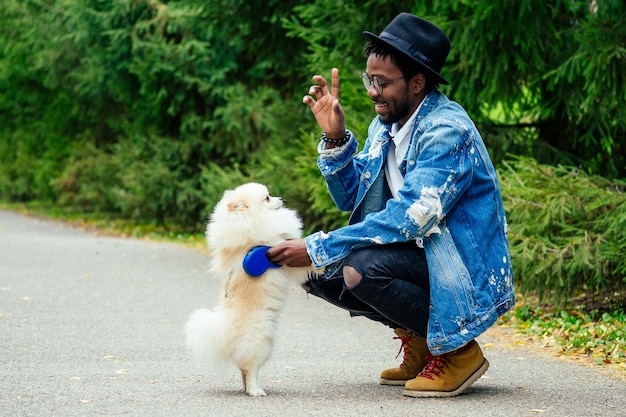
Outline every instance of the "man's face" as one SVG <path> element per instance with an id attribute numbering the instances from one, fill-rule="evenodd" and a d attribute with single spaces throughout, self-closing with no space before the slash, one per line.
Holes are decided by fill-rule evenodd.
<path id="1" fill-rule="evenodd" d="M 380 95 L 373 86 L 367 92 L 375 106 L 375 110 L 379 115 L 382 123 L 387 124 L 392 124 L 398 122 L 403 125 L 415 110 L 419 104 L 417 97 L 410 93 L 408 82 L 401 78 L 403 74 L 393 63 L 388 56 L 384 59 L 372 53 L 367 59 L 366 68 L 366 73 L 371 78 L 377 75 L 383 84 L 387 81 L 397 79 L 384 86 Z"/>

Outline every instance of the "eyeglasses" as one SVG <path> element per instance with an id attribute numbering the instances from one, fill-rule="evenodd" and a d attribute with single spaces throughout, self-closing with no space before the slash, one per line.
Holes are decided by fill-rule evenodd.
<path id="1" fill-rule="evenodd" d="M 397 80 L 404 78 L 404 76 L 389 80 L 383 81 L 377 76 L 374 76 L 370 78 L 365 71 L 361 76 L 362 81 L 365 89 L 369 91 L 369 89 L 373 86 L 377 94 L 377 95 L 381 95 L 384 87 L 389 84 Z"/>

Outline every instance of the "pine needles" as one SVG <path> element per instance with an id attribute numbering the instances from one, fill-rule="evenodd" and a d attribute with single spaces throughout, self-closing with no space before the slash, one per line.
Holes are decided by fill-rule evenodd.
<path id="1" fill-rule="evenodd" d="M 623 300 L 626 294 L 626 261 L 623 255 L 626 239 L 626 183 L 588 175 L 576 168 L 542 165 L 529 158 L 519 158 L 505 163 L 500 171 L 503 195 L 509 223 L 509 236 L 517 287 L 523 293 L 537 294 L 542 301 L 561 304 L 575 296 L 586 294 L 595 297 L 609 297 L 611 302 Z"/>

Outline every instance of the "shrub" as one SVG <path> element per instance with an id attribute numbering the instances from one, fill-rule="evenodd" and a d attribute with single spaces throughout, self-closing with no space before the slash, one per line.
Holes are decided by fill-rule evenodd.
<path id="1" fill-rule="evenodd" d="M 509 223 L 509 236 L 517 287 L 521 292 L 536 294 L 546 301 L 562 303 L 573 297 L 586 293 L 597 296 L 604 295 L 624 297 L 626 286 L 626 260 L 622 249 L 626 246 L 626 183 L 588 175 L 579 169 L 570 167 L 541 165 L 534 160 L 526 158 L 520 158 L 504 163 L 500 172 L 503 195 Z"/>

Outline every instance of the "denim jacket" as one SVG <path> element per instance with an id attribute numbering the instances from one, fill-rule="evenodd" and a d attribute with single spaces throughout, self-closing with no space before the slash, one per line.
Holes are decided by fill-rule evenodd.
<path id="1" fill-rule="evenodd" d="M 317 232 L 305 238 L 308 253 L 316 267 L 328 266 L 339 261 L 355 248 L 413 240 L 424 248 L 430 275 L 430 310 L 427 340 L 430 351 L 436 355 L 452 351 L 478 336 L 514 305 L 513 275 L 508 247 L 507 225 L 497 176 L 481 136 L 463 108 L 438 91 L 433 91 L 427 95 L 415 120 L 409 148 L 400 166 L 405 182 L 399 200 L 389 199 L 384 176 L 384 167 L 390 140 L 390 125 L 383 125 L 377 116 L 370 125 L 364 149 L 356 155 L 357 143 L 354 137 L 344 147 L 327 150 L 320 142 L 318 165 L 326 181 L 332 198 L 339 209 L 353 212 L 348 225 L 331 232 Z"/>

